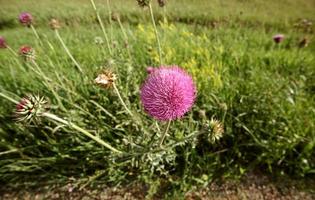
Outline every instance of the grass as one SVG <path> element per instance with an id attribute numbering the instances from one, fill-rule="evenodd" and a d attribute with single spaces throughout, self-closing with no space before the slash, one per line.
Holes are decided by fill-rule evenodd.
<path id="1" fill-rule="evenodd" d="M 112 54 L 108 53 L 106 44 L 95 44 L 95 37 L 103 35 L 89 1 L 44 1 L 35 4 L 31 1 L 1 3 L 0 33 L 14 50 L 27 43 L 36 49 L 36 62 L 44 73 L 38 74 L 34 72 L 36 66 L 24 62 L 3 48 L 0 52 L 0 92 L 18 100 L 30 92 L 46 96 L 50 102 L 50 112 L 76 124 L 115 147 L 131 154 L 120 156 L 112 153 L 97 143 L 69 127 L 43 119 L 40 123 L 24 124 L 14 122 L 11 116 L 15 105 L 0 97 L 0 183 L 6 187 L 37 187 L 42 184 L 66 184 L 71 181 L 79 188 L 101 184 L 124 185 L 133 182 L 140 182 L 149 185 L 148 198 L 162 188 L 173 191 L 188 191 L 192 185 L 205 185 L 218 178 L 237 178 L 249 171 L 258 169 L 273 176 L 312 177 L 315 171 L 314 141 L 315 115 L 314 54 L 315 46 L 312 41 L 307 48 L 298 48 L 299 41 L 306 36 L 312 38 L 313 30 L 296 29 L 293 25 L 300 19 L 314 20 L 314 2 L 309 0 L 297 1 L 242 1 L 230 0 L 228 4 L 217 1 L 208 4 L 203 1 L 171 1 L 166 8 L 167 22 L 163 21 L 164 9 L 153 7 L 158 20 L 158 30 L 161 42 L 163 62 L 170 65 L 176 64 L 186 69 L 193 77 L 197 85 L 198 97 L 193 109 L 183 119 L 172 122 L 165 144 L 165 151 L 150 147 L 153 136 L 165 128 L 166 124 L 156 122 L 145 114 L 139 100 L 139 89 L 146 76 L 146 66 L 159 66 L 159 54 L 148 11 L 138 8 L 135 1 L 111 1 L 111 8 L 120 14 L 128 40 L 128 44 L 118 22 L 109 23 L 106 1 L 96 1 L 109 38 Z M 135 116 L 130 116 L 122 106 L 114 90 L 103 90 L 92 82 L 103 67 L 112 69 L 118 76 L 117 85 L 122 97 Z M 51 16 L 59 18 L 63 26 L 59 32 L 74 57 L 82 67 L 83 76 L 77 69 L 62 47 L 54 32 L 46 26 Z M 204 132 L 205 127 L 213 117 L 221 121 L 225 128 L 224 138 L 214 143 L 210 142 Z M 30 11 L 36 19 L 35 27 L 43 41 L 42 47 L 31 30 L 18 24 L 16 18 L 21 11 Z M 278 32 L 284 33 L 286 37 L 283 43 L 275 45 L 271 37 Z M 196 137 L 183 141 L 189 134 L 204 133 L 203 137 Z M 154 137 L 153 146 L 158 143 L 159 137 Z"/>

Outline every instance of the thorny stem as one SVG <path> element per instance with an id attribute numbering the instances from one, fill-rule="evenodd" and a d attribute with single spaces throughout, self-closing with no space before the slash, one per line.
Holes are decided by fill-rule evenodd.
<path id="1" fill-rule="evenodd" d="M 159 146 L 162 147 L 163 143 L 164 140 L 168 132 L 171 122 L 171 120 L 169 120 L 167 124 L 167 126 L 164 132 L 163 133 L 162 137 L 160 141 Z"/>
<path id="2" fill-rule="evenodd" d="M 82 74 L 83 72 L 81 66 L 79 65 L 72 55 L 62 39 L 57 29 L 55 29 L 55 33 L 56 35 L 63 47 L 66 52 L 77 68 Z"/>
<path id="3" fill-rule="evenodd" d="M 117 153 L 121 154 L 122 152 L 116 149 L 98 137 L 95 136 L 90 133 L 84 129 L 83 129 L 80 127 L 59 117 L 53 114 L 45 112 L 45 113 L 42 114 L 42 116 L 47 118 L 51 120 L 53 120 L 68 126 L 82 133 L 86 136 L 90 138 L 100 144 L 114 152 Z"/>
<path id="4" fill-rule="evenodd" d="M 154 17 L 153 12 L 152 6 L 150 2 L 149 4 L 149 8 L 152 22 L 154 29 L 156 40 L 158 48 L 159 55 L 160 65 L 162 65 L 163 64 L 162 59 L 162 53 L 160 41 L 158 35 L 158 33 Z"/>
<path id="5" fill-rule="evenodd" d="M 44 45 L 43 44 L 34 26 L 31 24 L 30 26 L 34 34 L 38 40 L 40 44 L 40 45 Z"/>
<path id="6" fill-rule="evenodd" d="M 113 86 L 116 93 L 121 103 L 128 113 L 129 114 L 132 116 L 133 116 L 132 112 L 129 110 L 121 96 L 119 91 L 115 83 L 113 83 Z"/>
<path id="7" fill-rule="evenodd" d="M 109 53 L 110 53 L 110 55 L 112 54 L 110 46 L 108 37 L 106 32 L 102 21 L 98 11 L 94 2 L 94 0 L 90 0 L 94 10 L 95 10 L 96 15 L 100 25 L 106 41 Z"/>

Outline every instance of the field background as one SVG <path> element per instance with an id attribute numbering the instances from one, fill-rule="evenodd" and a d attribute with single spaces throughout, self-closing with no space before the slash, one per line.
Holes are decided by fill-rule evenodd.
<path id="1" fill-rule="evenodd" d="M 238 179 L 248 173 L 264 174 L 276 179 L 288 178 L 302 181 L 298 185 L 314 194 L 314 185 L 306 184 L 309 178 L 314 178 L 315 168 L 315 48 L 314 38 L 315 0 L 226 0 L 170 0 L 165 8 L 159 8 L 154 0 L 153 5 L 163 52 L 163 63 L 180 65 L 193 75 L 198 88 L 198 98 L 192 110 L 183 119 L 173 122 L 167 142 L 178 142 L 193 131 L 202 131 L 204 125 L 213 117 L 224 123 L 225 131 L 222 139 L 214 143 L 193 140 L 158 154 L 150 153 L 130 159 L 117 159 L 107 150 L 71 129 L 43 120 L 40 126 L 14 123 L 11 116 L 15 106 L 5 99 L 0 98 L 0 189 L 34 188 L 48 185 L 77 190 L 104 184 L 114 187 L 140 183 L 144 187 L 140 191 L 149 197 L 183 198 L 186 192 L 196 189 L 192 186 L 205 187 L 216 180 Z M 5 37 L 10 47 L 16 51 L 21 45 L 28 44 L 35 48 L 37 62 L 44 74 L 36 74 L 32 65 L 23 62 L 6 49 L 0 50 L 0 92 L 17 100 L 27 94 L 34 93 L 47 96 L 50 100 L 51 112 L 77 124 L 122 150 L 133 152 L 140 146 L 145 147 L 152 134 L 158 132 L 155 122 L 145 114 L 139 100 L 139 89 L 146 76 L 146 66 L 159 66 L 158 52 L 148 10 L 140 8 L 135 0 L 110 0 L 111 11 L 119 14 L 127 37 L 127 41 L 117 21 L 111 20 L 106 0 L 95 1 L 109 37 L 112 55 L 107 52 L 106 43 L 96 45 L 94 37 L 104 37 L 89 0 L 54 1 L 44 0 L 36 1 L 0 0 L 0 35 Z M 133 123 L 134 118 L 127 116 L 113 91 L 99 88 L 92 82 L 102 67 L 110 68 L 118 74 L 118 86 L 127 104 L 144 124 L 138 125 Z M 48 23 L 51 18 L 56 18 L 63 24 L 59 32 L 75 58 L 82 66 L 85 75 L 79 73 L 65 53 Z M 22 11 L 30 12 L 34 17 L 34 25 L 44 45 L 42 47 L 31 30 L 19 24 L 17 18 Z M 277 46 L 271 37 L 278 33 L 285 34 L 285 40 Z M 304 18 L 312 23 L 308 28 L 297 27 Z M 304 48 L 299 48 L 299 43 L 304 38 L 311 42 Z M 143 134 L 144 128 L 150 131 L 151 135 Z M 163 129 L 165 124 L 159 123 Z"/>

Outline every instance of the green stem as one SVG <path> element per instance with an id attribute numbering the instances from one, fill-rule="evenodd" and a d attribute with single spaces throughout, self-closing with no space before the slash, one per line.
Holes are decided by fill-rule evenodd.
<path id="1" fill-rule="evenodd" d="M 104 27 L 104 25 L 102 21 L 98 11 L 94 2 L 94 0 L 90 0 L 94 10 L 95 10 L 96 15 L 99 23 L 101 27 L 103 33 L 107 44 L 108 50 L 111 56 L 111 54 L 112 54 L 110 46 L 108 37 Z"/>
<path id="2" fill-rule="evenodd" d="M 53 120 L 68 126 L 82 133 L 86 136 L 90 138 L 100 144 L 107 148 L 116 153 L 122 153 L 122 152 L 116 149 L 98 137 L 95 136 L 90 133 L 84 129 L 83 129 L 80 127 L 59 117 L 53 114 L 49 113 L 45 112 L 47 113 L 43 113 L 42 116 L 47 118 L 51 120 Z"/>
<path id="3" fill-rule="evenodd" d="M 18 55 L 11 47 L 7 45 L 6 47 L 14 56 L 18 56 Z"/>
<path id="4" fill-rule="evenodd" d="M 162 146 L 165 138 L 168 132 L 171 122 L 171 120 L 169 120 L 167 124 L 167 126 L 164 132 L 163 133 L 162 137 L 159 144 L 160 148 Z"/>
<path id="5" fill-rule="evenodd" d="M 112 14 L 110 6 L 109 0 L 107 0 L 107 4 L 109 16 L 110 31 L 110 40 L 113 40 L 113 29 L 112 18 Z"/>
<path id="6" fill-rule="evenodd" d="M 127 43 L 127 48 L 126 46 L 128 54 L 128 55 L 131 61 L 132 59 L 132 57 L 130 52 L 129 43 L 128 37 L 124 28 L 119 17 L 118 18 L 118 23 L 123 34 L 125 42 Z"/>
<path id="7" fill-rule="evenodd" d="M 38 40 L 40 44 L 40 45 L 44 45 L 43 44 L 34 26 L 31 24 L 30 26 L 34 34 Z"/>
<path id="8" fill-rule="evenodd" d="M 150 2 L 149 4 L 149 8 L 152 22 L 154 29 L 156 40 L 158 48 L 159 55 L 160 65 L 163 65 L 162 58 L 162 51 L 160 41 L 158 35 L 158 33 L 154 17 L 153 12 L 152 6 Z"/>
<path id="9" fill-rule="evenodd" d="M 55 33 L 56 35 L 63 47 L 66 52 L 77 68 L 82 74 L 83 72 L 81 66 L 79 65 L 72 55 L 62 39 L 57 29 L 55 29 Z"/>
<path id="10" fill-rule="evenodd" d="M 121 103 L 128 113 L 129 114 L 132 116 L 133 116 L 132 112 L 129 110 L 121 96 L 119 91 L 115 83 L 113 83 L 113 86 L 116 93 Z"/>
<path id="11" fill-rule="evenodd" d="M 1 96 L 6 99 L 10 101 L 15 104 L 18 104 L 19 102 L 12 98 L 0 92 L 0 96 Z"/>

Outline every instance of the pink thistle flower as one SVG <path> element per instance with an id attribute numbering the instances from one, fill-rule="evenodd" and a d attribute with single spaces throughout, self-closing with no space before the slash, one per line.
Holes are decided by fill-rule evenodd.
<path id="1" fill-rule="evenodd" d="M 273 36 L 273 38 L 274 42 L 278 44 L 279 43 L 283 41 L 284 37 L 284 35 L 282 34 L 277 34 Z"/>
<path id="2" fill-rule="evenodd" d="M 5 37 L 0 36 L 0 48 L 7 48 L 6 42 L 4 38 Z"/>
<path id="3" fill-rule="evenodd" d="M 172 66 L 166 67 L 163 66 L 159 68 L 156 68 L 151 72 L 143 85 L 142 85 L 140 93 L 142 103 L 146 112 L 153 117 L 159 120 L 164 121 L 173 120 L 182 117 L 186 112 L 190 110 L 195 100 L 196 96 L 196 88 L 191 76 L 184 71 L 180 68 L 176 66 Z"/>
<path id="4" fill-rule="evenodd" d="M 26 61 L 30 61 L 35 59 L 35 51 L 32 47 L 25 45 L 24 45 L 20 47 L 19 51 L 19 55 L 21 55 Z"/>
<path id="5" fill-rule="evenodd" d="M 29 26 L 32 24 L 33 18 L 31 14 L 26 12 L 24 12 L 19 15 L 19 19 L 20 23 L 24 25 Z"/>

